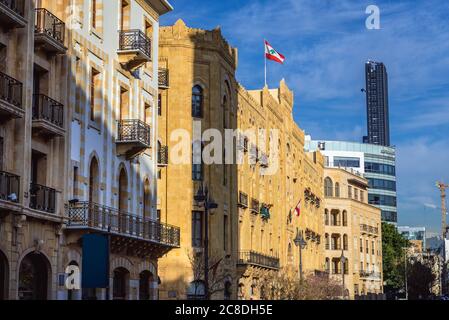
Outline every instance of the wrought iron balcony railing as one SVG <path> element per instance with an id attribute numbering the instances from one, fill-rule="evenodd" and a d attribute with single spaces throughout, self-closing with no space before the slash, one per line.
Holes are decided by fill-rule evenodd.
<path id="1" fill-rule="evenodd" d="M 41 211 L 53 214 L 56 212 L 56 190 L 48 187 L 37 184 L 31 183 L 30 186 L 30 208 Z"/>
<path id="2" fill-rule="evenodd" d="M 24 8 L 25 0 L 0 0 L 0 6 L 4 6 L 13 12 L 21 16 L 22 17 L 24 17 Z"/>
<path id="3" fill-rule="evenodd" d="M 243 265 L 252 265 L 261 267 L 269 269 L 274 269 L 276 270 L 280 268 L 280 265 L 279 258 L 277 257 L 270 256 L 256 252 L 252 251 L 245 251 L 243 252 L 239 252 L 239 257 L 238 264 Z"/>
<path id="4" fill-rule="evenodd" d="M 16 175 L 7 172 L 1 171 L 0 172 L 0 200 L 3 200 L 16 203 L 19 201 L 20 179 L 20 177 Z"/>
<path id="5" fill-rule="evenodd" d="M 69 220 L 68 227 L 77 228 L 88 228 L 105 232 L 109 232 L 118 235 L 136 238 L 153 242 L 170 247 L 180 247 L 180 228 L 137 216 L 127 213 L 122 212 L 116 209 L 90 202 L 77 202 L 79 203 L 69 204 L 67 208 L 67 213 Z"/>
<path id="6" fill-rule="evenodd" d="M 375 235 L 378 235 L 379 231 L 380 230 L 376 227 L 369 226 L 365 224 L 361 224 L 360 226 L 362 234 L 363 233 L 367 233 Z"/>
<path id="7" fill-rule="evenodd" d="M 238 205 L 242 208 L 246 208 L 244 209 L 248 208 L 248 195 L 246 193 L 240 192 L 239 194 L 239 198 Z"/>
<path id="8" fill-rule="evenodd" d="M 164 68 L 160 68 L 158 71 L 158 80 L 159 88 L 163 88 L 162 89 L 170 87 L 169 86 L 169 70 Z"/>
<path id="9" fill-rule="evenodd" d="M 167 166 L 168 164 L 168 154 L 169 154 L 168 150 L 168 146 L 160 146 L 158 150 L 158 155 L 157 157 L 159 166 Z"/>
<path id="10" fill-rule="evenodd" d="M 43 34 L 48 36 L 60 43 L 64 45 L 65 35 L 65 23 L 45 8 L 35 8 L 35 34 Z"/>
<path id="11" fill-rule="evenodd" d="M 120 120 L 118 123 L 118 136 L 117 141 L 121 143 L 132 142 L 139 142 L 149 147 L 151 146 L 151 127 L 147 124 L 140 120 Z"/>
<path id="12" fill-rule="evenodd" d="M 42 120 L 47 121 L 61 128 L 64 128 L 64 106 L 60 103 L 43 94 L 33 94 L 33 120 Z"/>
<path id="13" fill-rule="evenodd" d="M 362 278 L 369 278 L 380 279 L 381 277 L 381 273 L 372 271 L 363 271 L 363 270 L 359 272 L 359 276 Z"/>
<path id="14" fill-rule="evenodd" d="M 119 33 L 119 51 L 139 51 L 145 55 L 151 60 L 152 57 L 151 52 L 151 39 L 146 36 L 145 33 L 140 30 L 120 30 Z"/>
<path id="15" fill-rule="evenodd" d="M 22 83 L 15 79 L 1 72 L 0 73 L 0 99 L 13 105 L 18 108 L 22 109 L 22 99 L 23 87 Z"/>

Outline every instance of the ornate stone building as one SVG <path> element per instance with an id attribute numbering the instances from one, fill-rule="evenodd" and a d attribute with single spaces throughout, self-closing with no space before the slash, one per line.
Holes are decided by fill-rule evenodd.
<path id="1" fill-rule="evenodd" d="M 67 98 L 69 73 L 64 23 L 59 19 L 66 19 L 66 14 L 63 6 L 58 6 L 55 1 L 1 1 L 0 6 L 0 212 L 0 299 L 56 299 L 58 287 L 57 276 L 62 270 L 60 253 L 63 236 L 66 173 L 69 119 L 67 110 L 69 102 Z M 49 25 L 55 26 L 51 30 L 47 29 Z"/>
<path id="2" fill-rule="evenodd" d="M 368 204 L 368 181 L 357 172 L 336 168 L 326 168 L 324 174 L 325 209 L 324 211 L 326 255 L 325 259 L 326 271 L 335 279 L 344 285 L 346 298 L 364 298 L 383 293 L 381 214 L 380 209 Z"/>
<path id="3" fill-rule="evenodd" d="M 180 20 L 173 26 L 161 28 L 159 64 L 165 75 L 169 75 L 169 82 L 159 96 L 159 145 L 161 164 L 159 171 L 158 204 L 162 220 L 181 226 L 181 248 L 172 251 L 161 260 L 159 270 L 162 282 L 160 296 L 167 299 L 199 298 L 204 294 L 203 265 L 195 262 L 203 259 L 205 240 L 205 228 L 208 227 L 209 262 L 213 279 L 209 283 L 212 298 L 259 299 L 258 275 L 267 271 L 274 272 L 290 265 L 297 273 L 299 268 L 299 252 L 293 243 L 298 227 L 307 243 L 303 253 L 303 270 L 306 274 L 324 270 L 323 220 L 321 210 L 323 171 L 323 159 L 319 153 L 305 154 L 304 149 L 304 134 L 294 122 L 292 116 L 293 94 L 282 81 L 277 90 L 247 91 L 234 80 L 237 63 L 237 50 L 229 46 L 218 29 L 210 31 L 189 28 Z M 207 129 L 214 129 L 220 138 L 225 136 L 225 129 L 233 129 L 233 148 L 212 152 L 212 157 L 217 160 L 226 159 L 226 155 L 231 155 L 234 161 L 209 164 L 195 161 L 195 142 L 203 137 L 204 154 L 210 154 L 209 142 L 216 142 L 214 133 Z M 218 208 L 211 209 L 206 226 L 204 205 L 196 201 L 195 197 L 202 187 L 207 189 Z M 274 150 L 262 148 L 263 140 L 274 142 Z M 295 217 L 294 210 L 301 200 L 302 216 Z M 266 129 L 264 140 L 257 138 L 259 129 Z M 249 128 L 255 130 L 254 139 L 245 136 Z M 178 147 L 185 136 L 188 143 L 185 149 Z M 242 165 L 237 165 L 237 159 L 243 160 Z M 271 151 L 277 155 L 270 158 Z M 274 129 L 272 137 L 269 129 Z"/>
<path id="4" fill-rule="evenodd" d="M 294 106 L 293 93 L 282 79 L 278 89 L 246 91 L 242 86 L 238 87 L 238 127 L 242 134 L 239 144 L 244 151 L 245 161 L 238 168 L 238 202 L 239 230 L 238 234 L 239 254 L 238 258 L 239 298 L 248 300 L 263 297 L 263 277 L 269 277 L 274 272 L 284 269 L 293 270 L 295 274 L 299 274 L 299 248 L 295 246 L 294 240 L 299 231 L 306 244 L 302 252 L 302 271 L 304 276 L 324 272 L 324 228 L 321 215 L 323 194 L 322 190 L 323 172 L 323 157 L 318 153 L 304 153 L 304 133 L 294 121 L 292 113 Z M 256 147 L 254 140 L 246 134 L 252 130 L 265 129 L 256 135 L 258 141 L 265 141 L 266 148 Z M 300 207 L 300 216 L 294 210 Z M 250 158 L 257 159 L 251 163 Z"/>
<path id="5" fill-rule="evenodd" d="M 0 36 L 0 152 L 0 298 L 19 299 L 75 299 L 86 298 L 109 299 L 157 299 L 158 258 L 179 245 L 179 229 L 158 221 L 156 202 L 157 184 L 157 130 L 158 58 L 159 16 L 173 9 L 166 0 L 82 0 L 34 1 L 13 0 L 0 2 L 1 29 Z M 83 239 L 85 234 L 108 235 L 111 255 L 109 260 L 109 289 L 68 291 L 65 285 L 66 266 L 77 266 L 83 274 Z"/>
<path id="6" fill-rule="evenodd" d="M 161 260 L 159 270 L 161 280 L 160 299 L 178 299 L 193 298 L 204 294 L 204 286 L 200 281 L 204 278 L 200 274 L 203 268 L 201 263 L 203 256 L 205 218 L 204 205 L 193 199 L 199 190 L 208 188 L 209 194 L 218 207 L 210 211 L 209 220 L 209 259 L 211 268 L 210 291 L 212 298 L 236 298 L 236 279 L 237 225 L 237 168 L 235 164 L 222 165 L 218 164 L 204 165 L 201 160 L 196 161 L 195 146 L 201 145 L 201 135 L 208 129 L 214 129 L 224 138 L 224 130 L 236 128 L 237 110 L 237 84 L 235 80 L 235 72 L 237 65 L 237 50 L 229 46 L 223 38 L 219 29 L 208 31 L 188 28 L 181 19 L 173 26 L 160 28 L 159 62 L 161 69 L 170 76 L 165 90 L 161 92 L 159 98 L 159 138 L 160 162 L 158 192 L 158 206 L 162 221 L 181 226 L 181 248 L 174 250 Z M 185 150 L 180 150 L 178 146 L 183 137 Z M 219 158 L 226 154 L 221 149 Z M 170 159 L 165 158 L 169 150 Z"/>

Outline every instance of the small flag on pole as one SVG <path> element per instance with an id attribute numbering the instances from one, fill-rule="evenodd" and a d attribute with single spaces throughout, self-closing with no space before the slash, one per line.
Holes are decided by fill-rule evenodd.
<path id="1" fill-rule="evenodd" d="M 285 56 L 284 56 L 278 52 L 265 40 L 265 50 L 266 58 L 273 61 L 283 64 L 285 60 Z"/>
<path id="2" fill-rule="evenodd" d="M 301 213 L 301 199 L 295 208 L 295 213 L 297 217 L 300 217 Z"/>

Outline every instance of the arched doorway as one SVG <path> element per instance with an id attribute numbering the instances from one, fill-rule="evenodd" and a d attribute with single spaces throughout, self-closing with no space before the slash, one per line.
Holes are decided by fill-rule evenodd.
<path id="1" fill-rule="evenodd" d="M 139 300 L 154 300 L 153 287 L 154 278 L 152 273 L 149 271 L 144 271 L 140 273 L 139 278 Z"/>
<path id="2" fill-rule="evenodd" d="M 114 270 L 113 275 L 113 299 L 116 300 L 128 300 L 129 294 L 129 282 L 130 274 L 128 270 L 124 268 L 118 268 Z"/>
<path id="3" fill-rule="evenodd" d="M 90 165 L 89 176 L 89 202 L 92 203 L 99 203 L 99 191 L 100 187 L 99 178 L 99 167 L 97 159 L 94 157 L 91 161 Z"/>
<path id="4" fill-rule="evenodd" d="M 8 262 L 6 256 L 0 250 L 0 300 L 6 300 L 8 296 L 8 289 L 9 275 L 9 271 Z"/>
<path id="5" fill-rule="evenodd" d="M 50 264 L 46 258 L 41 254 L 34 252 L 24 257 L 20 265 L 19 274 L 19 283 L 18 294 L 19 300 L 48 300 L 48 288 L 50 269 Z"/>

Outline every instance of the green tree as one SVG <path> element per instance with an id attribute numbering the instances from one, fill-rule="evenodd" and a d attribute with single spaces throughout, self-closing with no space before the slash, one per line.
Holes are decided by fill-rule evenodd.
<path id="1" fill-rule="evenodd" d="M 432 264 L 428 262 L 424 261 L 415 260 L 411 259 L 408 269 L 408 284 L 409 299 L 414 300 L 429 299 L 432 295 L 431 289 L 436 278 L 432 271 Z"/>
<path id="2" fill-rule="evenodd" d="M 385 292 L 389 298 L 397 296 L 400 291 L 404 292 L 405 284 L 405 252 L 404 248 L 409 248 L 409 241 L 400 234 L 395 226 L 387 223 L 382 223 L 382 239 L 383 261 L 383 273 L 385 286 L 384 287 Z"/>

